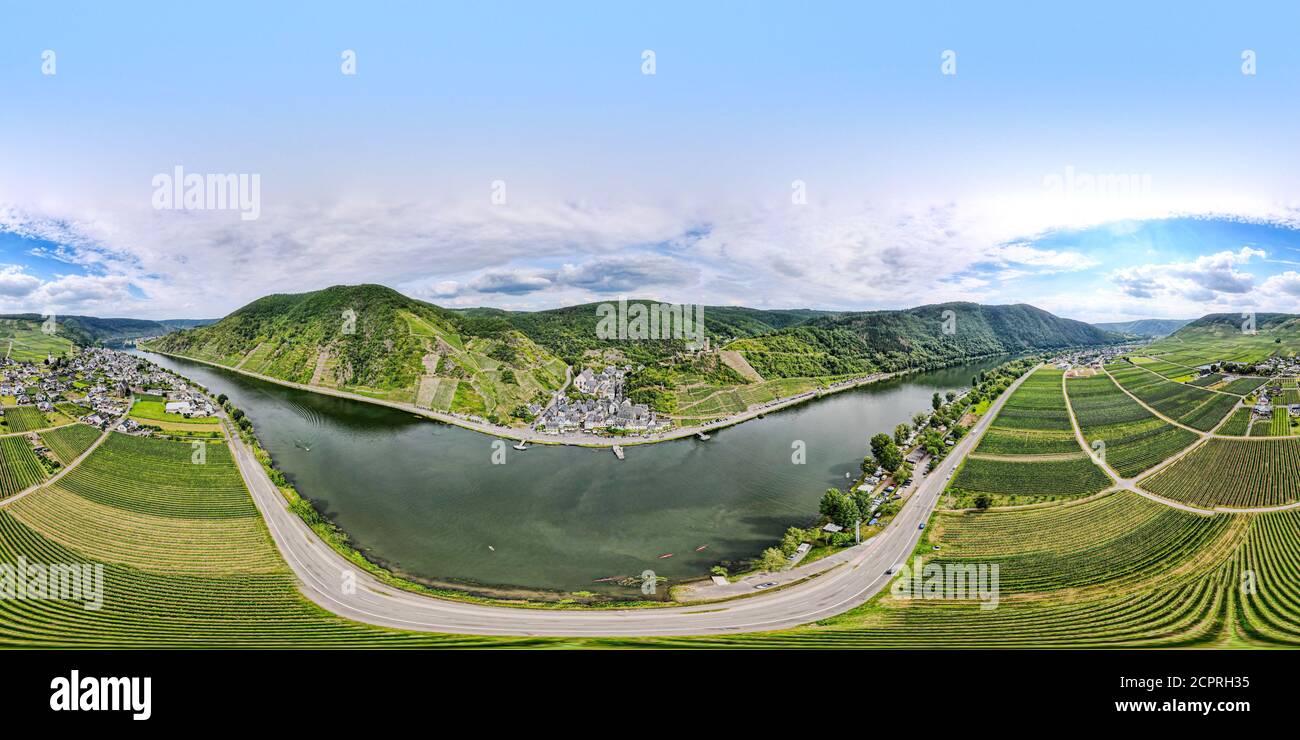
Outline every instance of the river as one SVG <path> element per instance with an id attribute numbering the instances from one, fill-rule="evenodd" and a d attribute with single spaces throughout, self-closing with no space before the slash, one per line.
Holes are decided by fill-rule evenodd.
<path id="1" fill-rule="evenodd" d="M 932 393 L 968 387 L 972 376 L 1004 361 L 992 359 L 909 376 L 838 393 L 712 433 L 710 440 L 687 439 L 626 448 L 626 459 L 619 462 L 609 450 L 536 445 L 522 452 L 504 444 L 504 464 L 494 464 L 494 438 L 386 407 L 289 388 L 200 363 L 132 351 L 229 397 L 251 418 L 261 442 L 290 481 L 372 558 L 408 578 L 484 593 L 591 592 L 639 597 L 639 590 L 596 579 L 638 575 L 648 569 L 674 583 L 705 576 L 712 565 L 753 557 L 776 542 L 787 527 L 812 523 L 822 491 L 856 476 L 873 433 L 887 432 L 930 404 Z M 804 464 L 793 463 L 796 445 L 806 451 Z"/>

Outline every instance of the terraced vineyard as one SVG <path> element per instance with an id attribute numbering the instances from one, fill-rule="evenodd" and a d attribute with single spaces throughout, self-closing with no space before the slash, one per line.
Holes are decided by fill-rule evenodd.
<path id="1" fill-rule="evenodd" d="M 1234 436 L 1247 436 L 1250 430 L 1252 417 L 1252 409 L 1243 407 L 1235 410 L 1226 422 L 1219 429 L 1217 433 L 1221 435 Z"/>
<path id="2" fill-rule="evenodd" d="M 979 454 L 1011 454 L 1018 455 L 1076 453 L 1081 451 L 1074 433 L 1061 384 L 1063 373 L 1059 370 L 1044 368 L 1032 373 L 1008 400 L 981 439 L 975 451 Z"/>
<path id="3" fill-rule="evenodd" d="M 76 600 L 0 600 L 0 645 L 30 647 L 372 647 L 529 646 L 544 640 L 406 633 L 350 622 L 322 610 L 298 594 L 294 576 L 283 563 L 246 491 L 231 489 L 239 474 L 224 446 L 211 445 L 205 465 L 190 464 L 190 444 L 126 437 L 115 433 L 66 478 L 0 510 L 0 562 L 13 562 L 20 556 L 34 563 L 104 563 L 103 607 L 92 611 Z"/>
<path id="4" fill-rule="evenodd" d="M 60 487 L 95 502 L 143 514 L 187 518 L 253 517 L 257 515 L 226 445 L 198 442 L 194 445 L 112 433 L 96 451 L 59 481 Z M 197 464 L 195 455 L 202 453 L 204 462 Z M 202 497 L 195 497 L 193 491 L 202 491 Z"/>
<path id="5" fill-rule="evenodd" d="M 1270 436 L 1286 436 L 1290 434 L 1290 416 L 1288 410 L 1284 408 L 1274 408 L 1270 428 Z"/>
<path id="6" fill-rule="evenodd" d="M 1081 430 L 1090 445 L 1104 444 L 1105 461 L 1123 477 L 1132 478 L 1164 461 L 1194 443 L 1199 438 L 1194 432 L 1171 425 L 1150 412 L 1122 391 L 1108 375 L 1101 374 L 1067 379 L 1067 392 Z"/>
<path id="7" fill-rule="evenodd" d="M 44 480 L 46 476 L 45 470 L 25 435 L 0 437 L 0 498 L 5 498 L 23 490 Z"/>
<path id="8" fill-rule="evenodd" d="M 1300 512 L 1293 510 L 1253 515 L 1202 515 L 1174 512 L 1154 502 L 1137 502 L 1135 494 L 1115 493 L 1101 499 L 1039 509 L 936 516 L 916 553 L 930 556 L 932 544 L 942 544 L 944 557 L 953 563 L 975 564 L 993 558 L 1024 558 L 1017 563 L 1039 569 L 1024 579 L 1009 574 L 1011 560 L 1000 570 L 1003 590 L 1011 583 L 1034 590 L 1003 595 L 995 609 L 982 610 L 978 600 L 900 598 L 886 590 L 862 607 L 799 629 L 765 634 L 654 640 L 656 645 L 783 648 L 948 648 L 1183 647 L 1300 646 Z M 1076 576 L 1069 554 L 1095 559 L 1098 569 L 1114 563 L 1114 579 L 1071 588 Z M 1149 537 L 1166 550 L 1164 559 L 1125 558 L 1130 539 Z M 1197 537 L 1197 549 L 1179 547 L 1177 537 Z M 1246 570 L 1254 575 L 1253 593 L 1241 588 Z"/>
<path id="9" fill-rule="evenodd" d="M 1007 401 L 982 438 L 975 451 L 968 456 L 951 483 L 950 490 L 958 495 L 958 506 L 970 505 L 981 494 L 992 496 L 997 505 L 1027 503 L 1096 493 L 1110 486 L 1111 480 L 1080 447 L 1073 431 L 1062 385 L 1062 371 L 1043 368 L 1033 372 Z"/>
<path id="10" fill-rule="evenodd" d="M 1226 393 L 1244 396 L 1252 393 L 1267 382 L 1267 378 L 1251 377 L 1241 377 L 1227 383 L 1218 389 Z"/>
<path id="11" fill-rule="evenodd" d="M 1195 376 L 1196 372 L 1193 368 L 1163 360 L 1149 357 L 1134 357 L 1131 362 L 1169 379 L 1177 379 L 1184 378 L 1190 375 Z"/>
<path id="12" fill-rule="evenodd" d="M 1116 364 L 1107 366 L 1106 370 L 1122 387 L 1165 416 L 1200 431 L 1208 431 L 1214 428 L 1237 403 L 1239 399 L 1233 395 L 1211 391 L 1171 381 L 1133 365 Z"/>
<path id="13" fill-rule="evenodd" d="M 1275 506 L 1300 500 L 1300 438 L 1285 437 L 1251 440 L 1219 438 L 1211 438 L 1179 460 L 1142 482 L 1142 487 L 1161 496 L 1200 506 L 1224 506 L 1237 508 Z"/>
<path id="14" fill-rule="evenodd" d="M 66 465 L 75 459 L 91 446 L 101 433 L 97 428 L 84 424 L 74 424 L 53 429 L 40 433 L 40 438 L 50 449 L 59 460 Z"/>
<path id="15" fill-rule="evenodd" d="M 1223 376 L 1216 373 L 1210 373 L 1199 377 L 1189 382 L 1190 385 L 1206 388 L 1216 385 L 1223 380 Z"/>
<path id="16" fill-rule="evenodd" d="M 6 407 L 4 417 L 8 426 L 7 432 L 24 432 L 41 429 L 50 426 L 49 422 L 41 412 L 32 406 Z"/>
<path id="17" fill-rule="evenodd" d="M 1105 583 L 1112 587 L 1122 587 L 1130 578 L 1145 579 L 1155 567 L 1175 568 L 1191 559 L 1221 536 L 1230 519 L 1226 517 L 1209 517 L 1178 510 L 1124 491 L 1073 504 L 1022 511 L 1006 511 L 944 516 L 937 521 L 934 539 L 943 548 L 931 562 L 942 565 L 968 560 L 1000 565 L 1000 585 L 1004 593 L 1027 593 Z"/>

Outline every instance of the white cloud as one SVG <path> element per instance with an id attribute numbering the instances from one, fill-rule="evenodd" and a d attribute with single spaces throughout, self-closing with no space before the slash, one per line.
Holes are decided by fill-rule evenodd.
<path id="1" fill-rule="evenodd" d="M 1125 294 L 1134 298 L 1178 297 L 1201 303 L 1214 303 L 1226 295 L 1239 296 L 1251 292 L 1254 288 L 1255 275 L 1237 268 L 1248 263 L 1254 258 L 1263 258 L 1267 256 L 1264 251 L 1250 247 L 1243 247 L 1237 251 L 1223 251 L 1199 257 L 1189 262 L 1142 265 L 1113 271 L 1110 275 L 1111 280 Z"/>
<path id="2" fill-rule="evenodd" d="M 34 276 L 26 274 L 20 266 L 11 265 L 0 268 L 0 297 L 7 299 L 22 298 L 29 295 L 41 285 L 40 279 Z"/>

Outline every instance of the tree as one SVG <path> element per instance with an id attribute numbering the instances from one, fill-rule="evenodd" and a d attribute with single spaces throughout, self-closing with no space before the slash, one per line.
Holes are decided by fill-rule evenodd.
<path id="1" fill-rule="evenodd" d="M 761 569 L 767 571 L 777 571 L 782 569 L 786 563 L 786 557 L 781 550 L 775 547 L 769 547 L 763 552 L 760 562 Z"/>
<path id="2" fill-rule="evenodd" d="M 980 510 L 987 510 L 992 505 L 992 497 L 986 493 L 980 493 L 974 498 L 975 507 Z"/>
<path id="3" fill-rule="evenodd" d="M 955 400 L 957 395 L 955 391 L 949 390 L 945 395 L 947 402 L 951 402 Z"/>
<path id="4" fill-rule="evenodd" d="M 912 418 L 913 427 L 919 429 L 925 425 L 929 417 L 929 415 L 924 412 L 917 412 Z"/>
<path id="5" fill-rule="evenodd" d="M 216 400 L 219 405 L 224 405 L 229 397 L 226 394 L 222 393 L 217 396 Z"/>
<path id="6" fill-rule="evenodd" d="M 861 516 L 858 506 L 852 497 L 837 489 L 828 489 L 821 499 L 819 510 L 822 515 L 831 519 L 836 525 L 846 528 L 851 527 Z"/>
<path id="7" fill-rule="evenodd" d="M 797 527 L 788 528 L 781 541 L 780 548 L 787 557 L 792 556 L 796 551 L 804 539 L 804 531 Z"/>
<path id="8" fill-rule="evenodd" d="M 897 445 L 901 445 L 905 444 L 907 439 L 910 434 L 911 429 L 907 423 L 900 423 L 895 427 L 894 434 L 894 440 Z"/>
<path id="9" fill-rule="evenodd" d="M 911 482 L 914 474 L 914 469 L 911 463 L 904 461 L 894 473 L 894 479 L 897 484 L 901 486 L 905 485 Z"/>
<path id="10" fill-rule="evenodd" d="M 873 456 L 878 460 L 880 459 L 882 452 L 885 448 L 894 445 L 893 441 L 889 435 L 883 432 L 875 435 L 871 438 L 870 443 Z"/>
<path id="11" fill-rule="evenodd" d="M 856 522 L 861 519 L 861 513 L 857 505 L 852 498 L 845 494 L 841 494 L 838 506 L 833 518 L 834 523 L 843 528 L 847 529 L 853 527 Z"/>
<path id="12" fill-rule="evenodd" d="M 880 451 L 880 456 L 876 458 L 876 462 L 883 468 L 891 473 L 898 469 L 898 466 L 903 464 L 903 452 L 891 441 L 888 446 L 884 449 Z"/>
<path id="13" fill-rule="evenodd" d="M 943 401 L 940 393 L 936 391 L 932 397 L 932 405 L 933 409 L 937 411 L 943 405 Z"/>
<path id="14" fill-rule="evenodd" d="M 839 502 L 839 497 L 843 495 L 838 489 L 832 488 L 826 490 L 821 499 L 819 505 L 819 511 L 821 515 L 833 519 Z"/>

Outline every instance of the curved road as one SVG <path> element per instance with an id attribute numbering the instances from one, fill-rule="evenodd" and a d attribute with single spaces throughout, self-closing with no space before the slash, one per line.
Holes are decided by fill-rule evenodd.
<path id="1" fill-rule="evenodd" d="M 249 448 L 232 430 L 228 437 L 243 477 L 283 556 L 300 581 L 301 590 L 311 600 L 335 614 L 361 622 L 408 630 L 491 635 L 561 636 L 643 636 L 721 634 L 790 628 L 842 613 L 872 598 L 890 579 L 885 570 L 909 558 L 920 537 L 919 525 L 928 519 L 951 473 L 974 445 L 1026 373 L 1009 387 L 933 472 L 922 477 L 903 507 L 883 533 L 852 549 L 848 561 L 794 585 L 745 598 L 669 607 L 613 610 L 536 609 L 486 605 L 420 595 L 384 584 L 331 549 L 292 512 Z"/>

